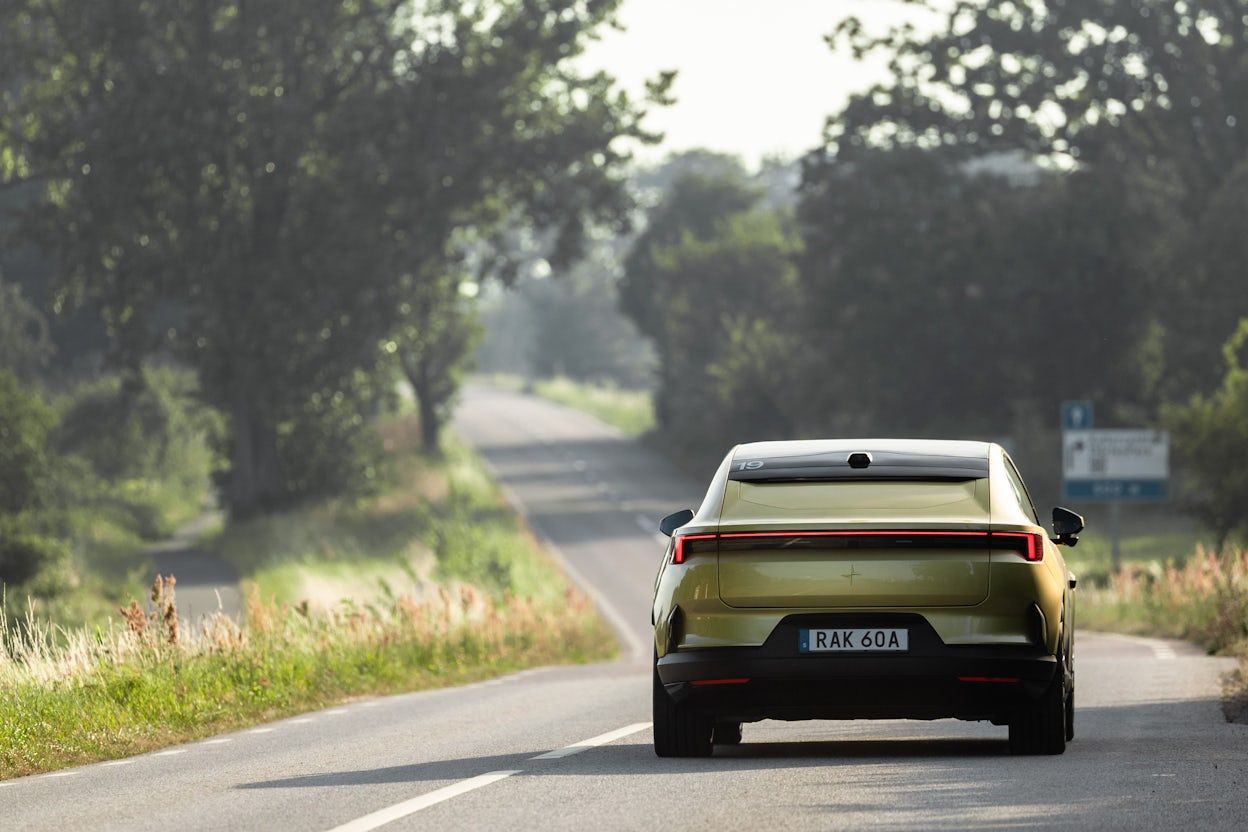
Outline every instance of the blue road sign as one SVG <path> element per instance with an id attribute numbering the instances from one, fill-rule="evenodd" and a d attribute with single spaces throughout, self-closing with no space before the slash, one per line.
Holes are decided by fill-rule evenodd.
<path id="1" fill-rule="evenodd" d="M 1063 430 L 1087 430 L 1093 427 L 1094 412 L 1092 402 L 1085 400 L 1072 400 L 1061 403 L 1061 426 Z"/>
<path id="2" fill-rule="evenodd" d="M 1165 501 L 1168 496 L 1168 481 L 1159 479 L 1108 479 L 1088 480 L 1064 480 L 1063 485 L 1063 499 L 1090 502 L 1142 502 Z"/>

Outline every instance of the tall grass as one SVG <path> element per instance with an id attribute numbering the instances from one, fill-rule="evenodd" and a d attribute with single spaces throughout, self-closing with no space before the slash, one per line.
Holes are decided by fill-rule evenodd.
<path id="1" fill-rule="evenodd" d="M 511 594 L 497 600 L 464 584 L 454 591 L 442 587 L 420 599 L 408 592 L 392 593 L 386 600 L 367 604 L 345 603 L 325 612 L 264 601 L 254 589 L 247 598 L 246 627 L 219 613 L 194 629 L 179 626 L 173 580 L 157 578 L 149 605 L 131 604 L 109 628 L 68 630 L 41 623 L 31 615 L 0 628 L 0 779 L 134 753 L 321 706 L 355 695 L 395 692 L 468 681 L 527 666 L 605 658 L 615 642 L 580 594 L 569 589 L 559 601 L 539 603 Z"/>
<path id="2" fill-rule="evenodd" d="M 1248 648 L 1248 549 L 1230 549 L 1219 555 L 1200 545 L 1193 554 L 1181 562 L 1128 563 L 1104 584 L 1079 589 L 1079 626 L 1090 628 L 1168 636 L 1193 640 L 1211 651 L 1241 652 Z"/>

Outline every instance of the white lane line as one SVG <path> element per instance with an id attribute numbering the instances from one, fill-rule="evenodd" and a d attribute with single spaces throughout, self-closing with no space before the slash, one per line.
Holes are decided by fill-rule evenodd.
<path id="1" fill-rule="evenodd" d="M 186 753 L 186 749 L 172 749 L 163 751 L 154 753 L 152 756 L 159 757 L 171 756 Z"/>
<path id="2" fill-rule="evenodd" d="M 288 724 L 307 724 L 315 721 L 313 718 L 305 717 L 288 720 Z"/>
<path id="3" fill-rule="evenodd" d="M 60 772 L 55 772 L 44 775 L 45 778 L 60 778 L 72 776 L 77 772 L 67 771 L 62 771 Z"/>
<path id="4" fill-rule="evenodd" d="M 246 732 L 248 734 L 254 735 L 265 734 L 275 731 L 273 728 L 257 728 Z"/>
<path id="5" fill-rule="evenodd" d="M 326 715 L 339 715 L 346 714 L 348 711 L 344 708 L 333 708 L 335 709 L 330 709 L 323 712 Z"/>
<path id="6" fill-rule="evenodd" d="M 125 759 L 121 760 L 117 760 L 105 762 L 99 765 L 112 767 L 115 766 L 121 766 L 133 764 L 134 760 L 130 759 Z"/>
<path id="7" fill-rule="evenodd" d="M 520 770 L 508 770 L 491 772 L 441 788 L 415 798 L 393 805 L 334 828 L 329 832 L 368 832 L 442 802 L 518 774 Z"/>
<path id="8" fill-rule="evenodd" d="M 202 745 L 212 745 L 228 743 L 233 740 L 229 738 L 218 738 L 206 740 L 200 743 Z"/>
<path id="9" fill-rule="evenodd" d="M 607 744 L 616 740 L 650 728 L 652 723 L 645 722 L 643 723 L 636 723 L 571 745 L 529 758 L 531 760 L 544 760 L 559 759 L 583 752 L 587 750 Z"/>
<path id="10" fill-rule="evenodd" d="M 378 706 L 380 703 L 374 700 L 371 700 L 358 703 L 358 706 L 364 708 L 369 708 Z"/>

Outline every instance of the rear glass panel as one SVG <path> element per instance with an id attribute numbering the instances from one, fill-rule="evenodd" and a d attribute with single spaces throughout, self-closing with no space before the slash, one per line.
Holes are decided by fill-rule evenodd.
<path id="1" fill-rule="evenodd" d="M 988 479 L 959 481 L 944 480 L 928 481 L 904 480 L 785 482 L 766 483 L 729 481 L 726 485 L 721 523 L 750 523 L 784 520 L 850 522 L 986 523 L 989 519 Z"/>
<path id="2" fill-rule="evenodd" d="M 974 499 L 978 481 L 950 481 L 928 482 L 902 481 L 875 481 L 871 482 L 836 482 L 759 484 L 745 483 L 741 485 L 740 498 L 753 504 L 772 507 L 805 508 L 841 507 L 857 509 L 868 508 L 927 508 L 950 505 Z"/>

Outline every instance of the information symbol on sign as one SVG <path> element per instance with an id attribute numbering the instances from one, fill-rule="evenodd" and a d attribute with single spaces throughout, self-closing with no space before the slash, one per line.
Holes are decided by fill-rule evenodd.
<path id="1" fill-rule="evenodd" d="M 1090 401 L 1082 400 L 1064 401 L 1061 406 L 1061 426 L 1063 430 L 1087 430 L 1093 427 L 1093 408 Z"/>

